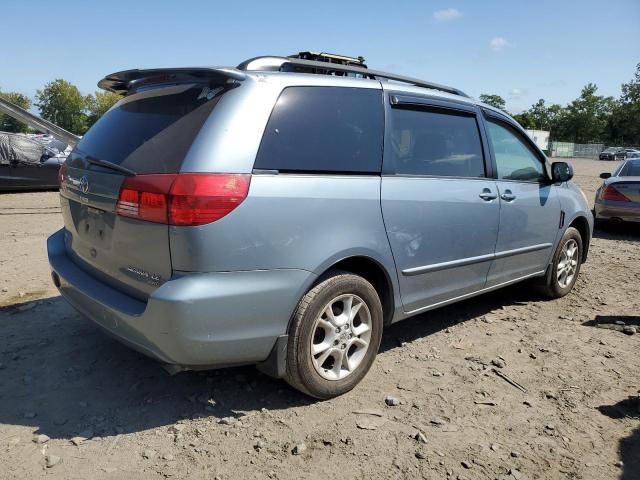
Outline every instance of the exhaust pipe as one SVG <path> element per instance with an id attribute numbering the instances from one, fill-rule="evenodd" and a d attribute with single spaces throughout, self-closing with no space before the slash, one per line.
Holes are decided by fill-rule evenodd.
<path id="1" fill-rule="evenodd" d="M 65 143 L 73 147 L 77 144 L 81 137 L 69 132 L 53 123 L 34 115 L 26 110 L 5 100 L 0 97 L 0 112 L 6 114 L 19 121 L 25 123 L 38 131 L 52 135 Z"/>

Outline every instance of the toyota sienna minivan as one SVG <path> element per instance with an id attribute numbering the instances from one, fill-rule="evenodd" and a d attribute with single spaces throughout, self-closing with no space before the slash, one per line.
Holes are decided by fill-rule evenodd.
<path id="1" fill-rule="evenodd" d="M 566 162 L 550 163 L 513 118 L 450 87 L 368 69 L 360 58 L 306 52 L 290 57 L 257 57 L 232 68 L 178 68 L 124 71 L 106 76 L 98 86 L 124 96 L 79 141 L 60 173 L 60 194 L 65 226 L 47 240 L 54 284 L 77 310 L 129 346 L 177 369 L 204 369 L 252 363 L 315 398 L 329 398 L 351 390 L 366 374 L 375 358 L 385 326 L 432 309 L 528 279 L 554 299 L 570 293 L 587 254 L 594 224 L 586 199 L 571 181 L 573 170 Z"/>

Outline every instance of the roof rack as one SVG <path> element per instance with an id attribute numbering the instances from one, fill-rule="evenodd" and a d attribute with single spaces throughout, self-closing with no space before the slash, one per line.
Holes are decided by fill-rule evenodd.
<path id="1" fill-rule="evenodd" d="M 296 54 L 288 55 L 287 58 L 294 59 L 298 59 L 314 61 L 319 61 L 329 63 L 336 63 L 344 65 L 361 66 L 359 67 L 367 68 L 364 62 L 365 60 L 363 56 L 354 57 L 324 52 L 304 51 Z"/>
<path id="2" fill-rule="evenodd" d="M 455 88 L 410 77 L 369 69 L 362 63 L 362 66 L 324 61 L 309 60 L 293 57 L 263 56 L 249 59 L 238 65 L 237 69 L 244 71 L 281 71 L 322 74 L 330 75 L 338 73 L 359 75 L 363 78 L 380 79 L 390 80 L 409 84 L 424 88 L 433 89 L 465 97 L 470 97 L 460 90 Z M 301 52 L 301 54 L 315 52 Z M 351 59 L 355 57 L 343 57 Z M 320 54 L 325 56 L 330 54 Z"/>

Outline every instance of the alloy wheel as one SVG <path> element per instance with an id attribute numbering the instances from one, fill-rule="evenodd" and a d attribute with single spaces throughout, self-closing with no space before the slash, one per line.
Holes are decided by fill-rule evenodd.
<path id="1" fill-rule="evenodd" d="M 365 357 L 370 344 L 371 336 L 371 314 L 367 305 L 359 296 L 351 294 L 343 294 L 330 301 L 315 320 L 311 342 L 311 350 L 312 362 L 319 375 L 328 380 L 341 380 L 355 371 Z"/>
<path id="2" fill-rule="evenodd" d="M 576 274 L 578 266 L 578 254 L 579 250 L 577 242 L 573 239 L 569 239 L 562 248 L 556 271 L 557 279 L 559 286 L 564 289 L 571 284 Z"/>

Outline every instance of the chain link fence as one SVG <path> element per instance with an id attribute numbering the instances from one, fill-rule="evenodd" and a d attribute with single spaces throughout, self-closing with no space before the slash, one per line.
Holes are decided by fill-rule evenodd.
<path id="1" fill-rule="evenodd" d="M 586 158 L 597 159 L 600 153 L 608 147 L 623 148 L 615 146 L 597 143 L 589 144 L 580 144 L 568 142 L 562 142 L 552 141 L 550 144 L 550 150 L 549 152 L 551 157 Z M 640 150 L 640 147 L 628 146 L 624 148 L 634 148 Z"/>
<path id="2" fill-rule="evenodd" d="M 550 152 L 552 157 L 567 157 L 590 158 L 598 158 L 599 154 L 605 149 L 605 144 L 579 144 L 568 142 L 560 142 L 552 141 Z"/>

